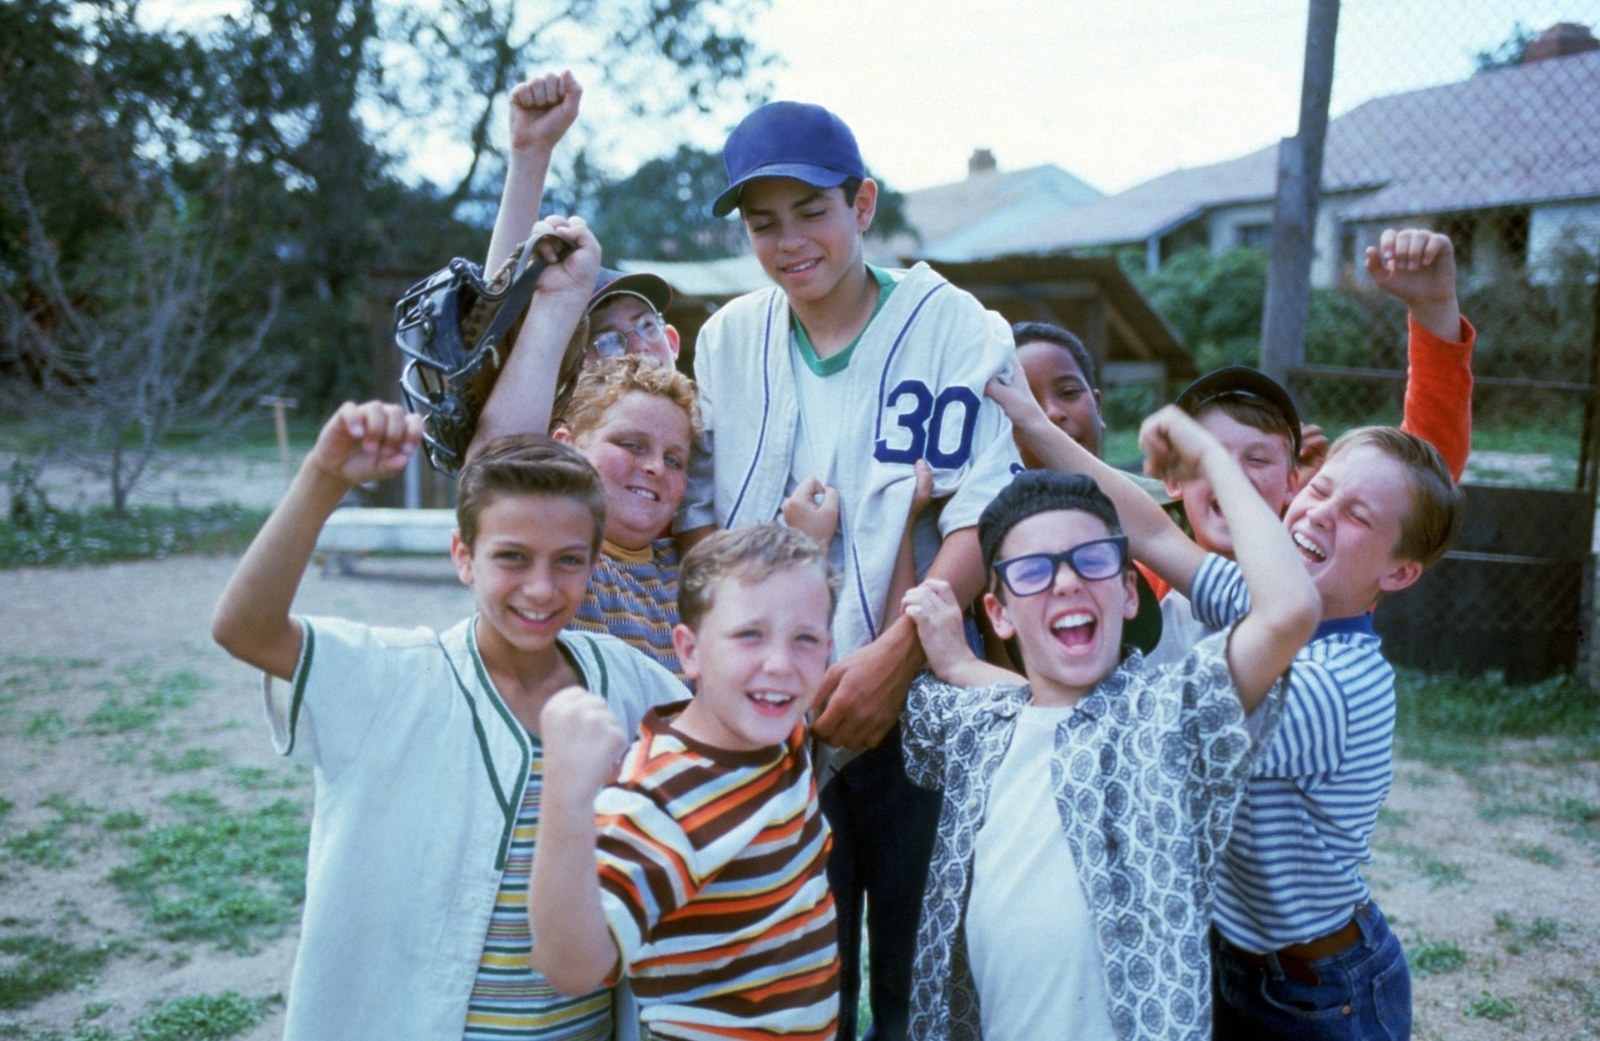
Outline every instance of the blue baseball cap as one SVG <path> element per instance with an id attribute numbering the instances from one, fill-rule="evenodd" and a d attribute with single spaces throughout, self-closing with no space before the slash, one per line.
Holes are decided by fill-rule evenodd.
<path id="1" fill-rule="evenodd" d="M 742 188 L 753 179 L 769 177 L 793 178 L 817 188 L 834 188 L 851 179 L 864 180 L 867 176 L 854 135 L 842 120 L 821 106 L 782 100 L 762 106 L 745 118 L 730 135 L 724 149 L 724 162 L 730 184 L 712 203 L 713 216 L 723 217 L 738 207 Z"/>

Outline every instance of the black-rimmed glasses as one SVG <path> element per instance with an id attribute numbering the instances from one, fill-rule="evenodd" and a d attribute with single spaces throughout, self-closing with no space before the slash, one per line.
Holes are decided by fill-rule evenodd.
<path id="1" fill-rule="evenodd" d="M 1116 577 L 1125 571 L 1128 554 L 1128 540 L 1124 534 L 1082 543 L 1068 550 L 1052 554 L 1029 554 L 997 561 L 994 565 L 995 573 L 1014 596 L 1030 596 L 1046 591 L 1054 584 L 1060 565 L 1065 562 L 1083 581 L 1096 581 Z"/>

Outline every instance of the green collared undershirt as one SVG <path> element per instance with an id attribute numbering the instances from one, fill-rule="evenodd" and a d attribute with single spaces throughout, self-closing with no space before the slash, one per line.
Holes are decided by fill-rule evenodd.
<path id="1" fill-rule="evenodd" d="M 878 296 L 872 315 L 853 340 L 840 352 L 826 359 L 819 357 L 798 317 L 791 312 L 791 323 L 800 356 L 810 371 L 820 377 L 826 377 L 847 367 L 854 350 L 864 333 L 890 296 L 895 286 L 895 281 L 886 271 L 866 264 L 868 272 L 878 285 Z"/>

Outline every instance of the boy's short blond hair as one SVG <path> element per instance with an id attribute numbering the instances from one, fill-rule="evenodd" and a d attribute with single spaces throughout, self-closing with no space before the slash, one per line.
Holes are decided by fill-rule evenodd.
<path id="1" fill-rule="evenodd" d="M 1426 440 L 1393 426 L 1369 426 L 1352 429 L 1341 436 L 1329 450 L 1328 461 L 1351 447 L 1363 445 L 1376 449 L 1402 465 L 1411 493 L 1411 506 L 1400 520 L 1400 537 L 1393 555 L 1403 560 L 1415 561 L 1428 568 L 1441 559 L 1459 532 L 1462 521 L 1462 501 L 1460 492 L 1438 450 Z"/>
<path id="2" fill-rule="evenodd" d="M 747 582 L 759 582 L 780 571 L 798 568 L 815 567 L 819 569 L 828 589 L 830 619 L 837 600 L 841 579 L 828 560 L 826 547 L 798 530 L 774 523 L 770 523 L 715 532 L 694 546 L 681 560 L 679 576 L 678 608 L 681 623 L 696 631 L 702 617 L 712 608 L 717 588 L 727 577 L 736 576 Z"/>
<path id="3" fill-rule="evenodd" d="M 577 439 L 602 425 L 606 411 L 627 393 L 636 392 L 665 399 L 682 409 L 688 419 L 692 437 L 699 438 L 702 428 L 697 389 L 692 380 L 677 370 L 642 355 L 631 354 L 605 360 L 582 373 L 558 421 Z"/>
<path id="4" fill-rule="evenodd" d="M 579 451 L 544 434 L 515 434 L 494 439 L 469 458 L 458 476 L 456 494 L 457 524 L 462 541 L 470 551 L 475 545 L 479 517 L 490 504 L 507 495 L 534 495 L 572 499 L 586 508 L 593 518 L 592 551 L 599 548 L 606 515 L 606 494 L 597 471 Z"/>

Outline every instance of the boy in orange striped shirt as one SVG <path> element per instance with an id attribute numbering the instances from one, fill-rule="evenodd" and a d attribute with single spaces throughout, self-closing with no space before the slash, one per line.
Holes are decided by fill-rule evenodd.
<path id="1" fill-rule="evenodd" d="M 541 715 L 546 752 L 543 816 L 529 893 L 533 965 L 562 993 L 584 992 L 627 975 L 638 1000 L 645 1037 L 832 1039 L 837 1028 L 839 967 L 833 903 L 824 871 L 831 837 L 820 811 L 806 743 L 805 718 L 820 688 L 831 645 L 829 625 L 839 584 L 820 544 L 796 530 L 769 524 L 714 533 L 682 560 L 675 646 L 685 673 L 699 687 L 693 700 L 652 710 L 624 758 L 625 736 L 601 701 L 577 687 L 556 694 Z"/>

